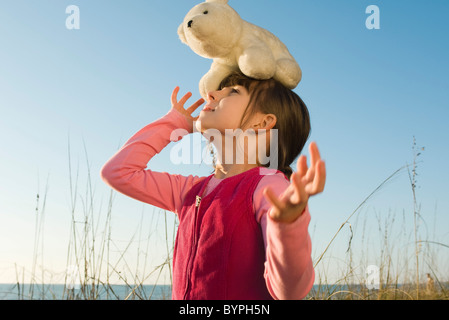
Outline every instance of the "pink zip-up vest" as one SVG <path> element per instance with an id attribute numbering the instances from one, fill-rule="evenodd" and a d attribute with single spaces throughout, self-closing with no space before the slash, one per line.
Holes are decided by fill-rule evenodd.
<path id="1" fill-rule="evenodd" d="M 224 179 L 207 196 L 201 197 L 212 175 L 194 185 L 185 197 L 181 211 L 178 215 L 179 223 L 174 251 L 173 266 L 173 282 L 172 299 L 177 300 L 263 300 L 272 299 L 267 289 L 264 277 L 265 252 L 262 232 L 256 219 L 253 204 L 253 194 L 260 180 L 264 176 L 259 173 L 259 168 L 254 168 L 240 174 Z"/>

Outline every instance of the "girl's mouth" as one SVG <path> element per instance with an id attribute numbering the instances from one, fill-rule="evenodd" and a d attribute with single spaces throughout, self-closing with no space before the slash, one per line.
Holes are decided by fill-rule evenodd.
<path id="1" fill-rule="evenodd" d="M 214 112 L 215 110 L 215 109 L 207 105 L 203 108 L 202 112 L 203 111 L 208 112 L 209 111 Z"/>

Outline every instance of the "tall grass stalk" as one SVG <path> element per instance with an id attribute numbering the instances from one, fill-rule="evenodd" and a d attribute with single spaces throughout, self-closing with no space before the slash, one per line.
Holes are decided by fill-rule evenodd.
<path id="1" fill-rule="evenodd" d="M 31 274 L 31 279 L 29 289 L 29 297 L 34 295 L 35 286 L 37 283 L 37 269 L 39 256 L 40 256 L 41 274 L 39 283 L 45 283 L 44 262 L 44 226 L 46 205 L 48 190 L 48 176 L 43 198 L 42 206 L 40 207 L 41 196 L 40 191 L 40 180 L 38 174 L 38 191 L 36 197 L 35 220 L 34 244 L 33 255 L 32 269 Z M 42 287 L 42 295 L 45 291 L 43 285 Z"/>
<path id="2" fill-rule="evenodd" d="M 375 194 L 389 181 L 407 167 L 408 166 L 402 166 L 402 167 L 393 172 L 389 177 L 388 177 L 366 197 L 348 217 L 340 226 L 327 245 L 324 250 L 317 259 L 314 264 L 314 268 L 318 267 L 317 266 L 321 261 L 333 242 L 344 227 L 347 223 L 350 226 L 349 221 L 366 203 L 371 197 Z"/>
<path id="3" fill-rule="evenodd" d="M 411 173 L 409 168 L 408 173 L 411 186 L 413 198 L 413 211 L 414 231 L 415 253 L 416 275 L 415 274 L 416 280 L 415 278 L 416 284 L 416 294 L 418 300 L 419 298 L 419 248 L 418 225 L 417 219 L 418 220 L 420 216 L 419 209 L 417 202 L 416 190 L 417 186 L 417 175 L 418 177 L 417 168 L 417 160 L 421 153 L 417 148 L 416 141 L 415 137 L 413 137 L 413 144 L 412 148 L 413 152 L 413 163 Z M 425 148 L 420 148 L 422 152 Z"/>

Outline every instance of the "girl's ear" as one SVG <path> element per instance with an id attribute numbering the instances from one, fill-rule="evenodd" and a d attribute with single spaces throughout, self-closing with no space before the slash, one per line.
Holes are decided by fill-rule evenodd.
<path id="1" fill-rule="evenodd" d="M 207 0 L 204 2 L 210 2 L 208 3 L 214 2 L 218 3 L 227 4 L 228 2 L 228 0 Z"/>
<path id="2" fill-rule="evenodd" d="M 257 131 L 259 129 L 264 129 L 268 130 L 273 128 L 276 124 L 277 120 L 276 116 L 273 114 L 263 114 L 265 115 L 260 114 L 256 119 L 257 119 L 256 123 L 253 125 L 253 129 Z"/>

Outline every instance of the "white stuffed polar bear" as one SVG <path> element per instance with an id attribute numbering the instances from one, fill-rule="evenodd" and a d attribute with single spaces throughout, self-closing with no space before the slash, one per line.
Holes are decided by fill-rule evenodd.
<path id="1" fill-rule="evenodd" d="M 286 47 L 278 38 L 268 31 L 262 28 L 243 20 L 235 10 L 228 5 L 228 0 L 206 0 L 205 2 L 197 5 L 188 12 L 178 30 L 178 34 L 182 42 L 186 44 L 197 54 L 203 57 L 213 59 L 210 70 L 200 79 L 199 88 L 202 97 L 207 98 L 208 92 L 217 90 L 222 80 L 231 73 L 239 69 L 244 74 L 249 77 L 261 80 L 274 78 L 290 89 L 295 88 L 301 80 L 302 74 L 301 69 Z"/>

